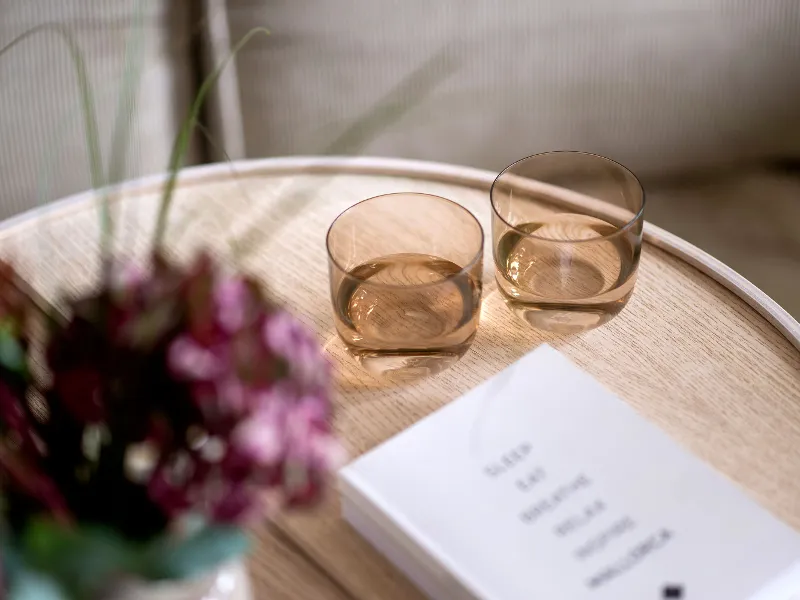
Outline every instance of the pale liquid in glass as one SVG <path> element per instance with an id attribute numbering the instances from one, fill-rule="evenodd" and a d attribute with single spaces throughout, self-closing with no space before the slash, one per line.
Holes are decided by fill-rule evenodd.
<path id="1" fill-rule="evenodd" d="M 480 262 L 467 272 L 454 263 L 435 256 L 412 253 L 404 253 L 377 258 L 356 267 L 349 272 L 350 277 L 344 277 L 334 292 L 334 308 L 337 330 L 351 352 L 368 371 L 403 379 L 410 379 L 439 372 L 459 359 L 469 347 L 478 325 L 481 295 Z"/>
<path id="2" fill-rule="evenodd" d="M 618 232 L 618 227 L 600 219 L 580 214 L 558 214 L 542 221 L 517 225 L 515 229 L 504 232 L 497 243 L 495 254 L 498 286 L 510 308 L 534 326 L 562 333 L 581 331 L 607 322 L 623 309 L 633 290 L 640 249 L 635 234 L 625 231 L 607 239 L 599 239 Z M 527 238 L 521 231 L 535 236 Z"/>

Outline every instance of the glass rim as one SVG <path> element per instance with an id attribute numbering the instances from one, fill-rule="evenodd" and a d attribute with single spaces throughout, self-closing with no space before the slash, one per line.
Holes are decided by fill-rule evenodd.
<path id="1" fill-rule="evenodd" d="M 620 163 L 602 155 L 594 153 L 568 150 L 558 150 L 538 153 L 520 159 L 507 166 L 495 177 L 490 188 L 490 202 L 493 214 L 512 230 L 528 238 L 532 238 L 544 242 L 562 244 L 595 243 L 607 240 L 624 233 L 642 219 L 646 203 L 646 193 L 638 177 L 629 169 Z M 503 176 L 514 167 L 519 164 L 534 158 L 548 156 L 557 154 L 576 155 L 595 158 L 614 165 L 632 177 L 641 191 L 641 205 L 632 218 L 623 225 L 617 228 L 613 233 L 589 239 L 574 239 L 560 240 L 542 237 L 525 231 L 508 222 L 498 211 L 494 197 L 495 187 Z M 575 192 L 566 188 L 560 188 L 578 195 L 589 197 L 579 192 Z M 536 178 L 520 176 L 520 177 L 537 181 Z"/>
<path id="2" fill-rule="evenodd" d="M 421 192 L 392 192 L 363 199 L 350 206 L 337 215 L 329 227 L 326 236 L 326 252 L 331 263 L 342 273 L 350 279 L 378 287 L 389 288 L 412 288 L 416 289 L 440 285 L 465 274 L 472 270 L 478 262 L 482 260 L 485 242 L 485 232 L 479 220 L 470 210 L 458 203 L 442 196 Z M 408 285 L 380 283 L 370 283 L 368 279 L 355 276 L 340 264 L 331 252 L 331 236 L 334 228 L 341 217 L 352 210 L 368 202 L 379 200 L 402 195 L 411 195 L 425 197 L 432 200 L 445 202 L 456 207 L 468 215 L 477 227 L 480 237 L 477 251 L 465 266 L 461 267 L 459 271 L 447 276 L 440 281 Z"/>

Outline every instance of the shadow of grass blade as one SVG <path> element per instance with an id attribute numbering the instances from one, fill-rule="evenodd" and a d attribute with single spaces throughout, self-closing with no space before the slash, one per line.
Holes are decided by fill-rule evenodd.
<path id="1" fill-rule="evenodd" d="M 358 152 L 377 136 L 381 132 L 397 121 L 411 109 L 421 103 L 440 84 L 457 70 L 457 66 L 448 47 L 441 49 L 403 78 L 384 96 L 357 119 L 329 145 L 321 153 L 327 155 L 349 155 Z"/>
<path id="2" fill-rule="evenodd" d="M 331 143 L 322 150 L 322 155 L 356 155 L 381 133 L 430 96 L 436 88 L 458 70 L 460 64 L 452 57 L 456 54 L 447 46 L 442 48 L 404 77 L 376 103 L 355 120 Z M 318 187 L 281 190 L 277 208 L 277 217 L 272 213 L 273 230 L 300 213 L 316 197 L 315 193 L 321 189 Z M 269 233 L 255 224 L 238 239 L 231 242 L 239 259 L 251 252 L 268 238 Z"/>
<path id="3" fill-rule="evenodd" d="M 196 225 L 204 219 L 202 208 L 197 205 L 203 203 L 196 203 L 186 209 L 186 213 L 176 222 L 172 222 L 170 226 L 170 238 L 171 244 L 178 245 L 189 230 L 191 225 Z M 202 124 L 198 122 L 196 126 L 197 131 L 201 133 L 211 148 L 224 157 L 225 161 L 228 166 L 233 180 L 238 185 L 240 194 L 249 199 L 248 192 L 241 183 L 241 175 L 236 168 L 235 163 L 221 145 L 217 143 L 209 129 Z M 194 192 L 198 199 L 204 199 L 209 202 L 213 202 L 215 198 L 198 190 Z"/>

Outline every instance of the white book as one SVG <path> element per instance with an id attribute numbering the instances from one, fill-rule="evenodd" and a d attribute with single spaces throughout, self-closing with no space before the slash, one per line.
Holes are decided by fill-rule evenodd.
<path id="1" fill-rule="evenodd" d="M 800 535 L 761 508 L 729 480 L 692 455 L 556 351 L 544 345 L 488 381 L 350 464 L 339 473 L 344 518 L 431 598 L 437 600 L 749 600 L 800 600 Z"/>

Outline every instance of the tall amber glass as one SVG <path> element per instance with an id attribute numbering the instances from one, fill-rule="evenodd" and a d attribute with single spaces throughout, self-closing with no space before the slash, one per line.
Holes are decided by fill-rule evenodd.
<path id="1" fill-rule="evenodd" d="M 491 189 L 493 244 L 497 284 L 506 302 L 513 312 L 535 327 L 558 332 L 575 332 L 597 326 L 610 320 L 624 308 L 634 289 L 642 242 L 644 201 L 643 187 L 633 173 L 623 166 L 605 157 L 579 152 L 551 152 L 522 159 L 505 169 L 496 179 Z"/>

